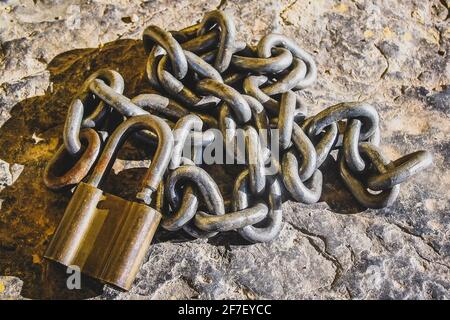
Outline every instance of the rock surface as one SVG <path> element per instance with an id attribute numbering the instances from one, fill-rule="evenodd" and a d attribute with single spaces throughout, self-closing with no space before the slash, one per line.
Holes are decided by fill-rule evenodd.
<path id="1" fill-rule="evenodd" d="M 348 299 L 450 299 L 450 135 L 449 42 L 450 32 L 448 0 L 413 1 L 379 0 L 305 1 L 301 0 L 179 1 L 158 0 L 145 2 L 129 0 L 45 1 L 7 1 L 0 3 L 0 211 L 0 298 L 59 298 L 136 299 L 229 298 L 246 299 L 263 298 Z M 359 208 L 330 169 L 321 203 L 309 206 L 291 202 L 284 203 L 284 227 L 279 237 L 271 243 L 250 245 L 232 231 L 208 240 L 192 240 L 181 233 L 169 233 L 159 230 L 148 258 L 130 292 L 124 293 L 83 280 L 83 290 L 65 290 L 65 272 L 47 264 L 40 258 L 70 198 L 70 192 L 56 193 L 46 190 L 41 179 L 43 168 L 61 142 L 62 127 L 70 98 L 90 73 L 104 67 L 114 68 L 124 76 L 127 96 L 131 97 L 146 90 L 144 72 L 145 53 L 139 39 L 145 26 L 155 24 L 170 30 L 183 28 L 199 20 L 205 12 L 218 7 L 227 10 L 235 17 L 240 37 L 247 41 L 256 41 L 266 33 L 274 31 L 287 34 L 314 55 L 319 68 L 318 82 L 301 94 L 311 114 L 340 101 L 367 100 L 377 107 L 381 117 L 383 150 L 393 159 L 417 149 L 426 149 L 433 153 L 435 166 L 403 185 L 395 206 L 381 210 L 364 210 Z M 131 177 L 139 177 L 143 169 L 130 169 L 110 178 L 111 190 L 125 196 L 132 194 Z M 130 149 L 126 159 L 138 159 L 144 155 Z"/>

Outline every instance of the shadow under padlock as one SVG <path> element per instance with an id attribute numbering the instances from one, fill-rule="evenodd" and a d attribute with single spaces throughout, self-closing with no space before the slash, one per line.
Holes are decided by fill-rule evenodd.
<path id="1" fill-rule="evenodd" d="M 160 118 L 150 115 L 143 115 L 131 118 L 119 125 L 109 139 L 88 180 L 79 184 L 68 205 L 61 221 L 45 253 L 46 258 L 67 266 L 78 266 L 82 273 L 118 288 L 129 290 L 144 259 L 161 218 L 161 213 L 149 206 L 152 194 L 157 188 L 169 163 L 173 145 L 173 138 L 169 126 Z M 129 201 L 107 193 L 98 188 L 111 168 L 120 147 L 130 134 L 142 130 L 150 130 L 156 133 L 159 143 L 153 160 L 144 178 L 141 190 L 136 197 L 140 202 Z"/>

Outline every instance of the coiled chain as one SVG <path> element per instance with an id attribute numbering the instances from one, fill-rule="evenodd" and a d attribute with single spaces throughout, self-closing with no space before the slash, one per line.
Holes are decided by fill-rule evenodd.
<path id="1" fill-rule="evenodd" d="M 237 230 L 245 239 L 254 242 L 270 241 L 278 235 L 282 226 L 282 203 L 286 198 L 307 204 L 319 202 L 322 193 L 323 173 L 320 168 L 328 156 L 337 154 L 340 175 L 349 190 L 360 204 L 369 208 L 380 208 L 392 205 L 399 193 L 400 184 L 432 163 L 431 155 L 425 151 L 417 151 L 394 161 L 387 159 L 379 147 L 380 139 L 379 116 L 374 107 L 365 102 L 347 102 L 329 107 L 314 116 L 307 117 L 307 109 L 296 92 L 313 85 L 317 77 L 317 67 L 311 55 L 302 49 L 292 40 L 280 34 L 269 34 L 263 37 L 255 47 L 237 41 L 236 28 L 232 19 L 222 11 L 215 10 L 206 14 L 200 23 L 178 31 L 168 32 L 156 26 L 149 26 L 143 33 L 143 43 L 147 53 L 146 72 L 149 84 L 161 94 L 142 94 L 130 99 L 123 95 L 124 81 L 121 75 L 114 70 L 100 70 L 90 76 L 70 105 L 64 128 L 64 143 L 46 167 L 44 175 L 45 185 L 54 190 L 76 185 L 85 177 L 98 158 L 101 146 L 108 137 L 106 132 L 127 118 L 150 113 L 165 119 L 173 131 L 174 146 L 171 160 L 167 168 L 158 168 L 166 172 L 164 181 L 157 190 L 156 206 L 163 214 L 162 227 L 170 231 L 183 229 L 193 237 L 209 238 L 221 231 Z M 209 164 L 203 155 L 218 139 L 222 139 L 226 157 L 245 168 L 235 180 L 230 203 L 225 203 L 217 183 L 203 168 Z M 148 144 L 164 143 L 152 131 L 141 131 L 134 136 Z M 182 156 L 187 144 L 192 151 L 191 157 Z M 245 149 L 239 148 L 239 140 Z"/>

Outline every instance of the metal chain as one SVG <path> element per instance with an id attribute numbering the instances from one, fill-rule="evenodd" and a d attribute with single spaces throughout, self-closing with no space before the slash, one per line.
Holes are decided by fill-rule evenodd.
<path id="1" fill-rule="evenodd" d="M 206 14 L 201 22 L 178 31 L 166 31 L 157 26 L 150 26 L 143 32 L 143 43 L 148 55 L 146 66 L 147 81 L 161 94 L 141 94 L 131 99 L 123 95 L 124 81 L 120 74 L 112 70 L 99 70 L 88 78 L 69 106 L 63 136 L 64 143 L 47 166 L 44 173 L 44 182 L 50 189 L 60 189 L 74 186 L 86 177 L 99 156 L 101 144 L 109 140 L 105 134 L 100 135 L 111 117 L 121 115 L 115 126 L 126 119 L 148 114 L 164 119 L 172 130 L 174 145 L 170 160 L 165 167 L 156 168 L 157 176 L 166 175 L 156 193 L 156 208 L 163 211 L 162 227 L 170 231 L 182 229 L 194 237 L 207 238 L 223 231 L 235 230 L 246 239 L 253 242 L 272 241 L 282 229 L 282 196 L 288 193 L 290 199 L 307 204 L 319 202 L 321 196 L 323 180 L 322 164 L 336 149 L 340 175 L 348 189 L 360 204 L 369 208 L 380 208 L 392 205 L 399 193 L 400 184 L 432 164 L 432 156 L 427 151 L 417 151 L 390 162 L 379 147 L 380 139 L 379 117 L 375 108 L 366 102 L 346 102 L 329 107 L 311 117 L 307 117 L 307 109 L 296 92 L 313 85 L 317 77 L 317 67 L 312 56 L 285 35 L 271 33 L 263 37 L 255 47 L 238 42 L 234 20 L 222 11 L 216 10 Z M 221 130 L 226 155 L 246 167 L 235 180 L 230 206 L 226 206 L 218 185 L 204 169 L 203 153 L 217 138 L 213 130 Z M 133 134 L 136 138 L 153 145 L 158 144 L 158 132 L 145 130 Z M 156 188 L 155 183 L 149 183 L 147 193 L 140 196 L 147 198 Z M 189 159 L 182 155 L 186 145 L 193 150 Z M 245 151 L 238 148 L 239 140 L 243 141 Z"/>

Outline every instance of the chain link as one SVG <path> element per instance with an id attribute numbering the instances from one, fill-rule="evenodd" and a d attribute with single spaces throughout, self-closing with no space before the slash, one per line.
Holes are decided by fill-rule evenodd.
<path id="1" fill-rule="evenodd" d="M 148 26 L 143 33 L 143 43 L 148 57 L 146 63 L 147 82 L 160 94 L 141 94 L 131 99 L 123 95 L 124 81 L 120 74 L 112 70 L 99 70 L 87 79 L 69 107 L 63 134 L 64 142 L 44 171 L 44 182 L 50 189 L 59 189 L 75 185 L 85 178 L 97 159 L 102 142 L 98 133 L 103 131 L 109 117 L 120 115 L 118 125 L 127 118 L 135 119 L 152 113 L 152 131 L 146 127 L 132 135 L 147 143 L 158 144 L 161 135 L 172 135 L 173 149 L 170 155 L 166 152 L 162 163 L 152 163 L 152 172 L 139 196 L 148 202 L 152 192 L 157 191 L 156 207 L 163 211 L 162 228 L 171 231 L 182 229 L 194 237 L 205 238 L 215 236 L 218 232 L 235 230 L 248 241 L 255 242 L 272 241 L 282 229 L 282 195 L 287 192 L 290 199 L 307 204 L 318 202 L 321 198 L 324 171 L 321 167 L 325 160 L 336 150 L 340 176 L 348 189 L 362 206 L 373 208 L 391 206 L 399 194 L 400 184 L 432 164 L 432 156 L 427 151 L 418 151 L 390 162 L 378 146 L 380 142 L 379 116 L 375 108 L 366 102 L 347 102 L 328 107 L 314 116 L 308 117 L 306 106 L 296 91 L 312 86 L 317 78 L 317 67 L 312 56 L 285 35 L 271 33 L 265 36 L 254 47 L 238 41 L 234 20 L 222 11 L 216 10 L 206 14 L 201 22 L 178 31 L 166 31 L 157 26 Z M 226 206 L 217 183 L 203 168 L 202 151 L 218 141 L 214 130 L 221 130 L 226 156 L 245 166 L 234 182 L 231 206 Z M 118 132 L 106 140 L 106 144 L 119 143 Z M 183 157 L 183 151 L 186 145 L 193 150 L 192 157 Z M 245 150 L 238 149 L 239 141 L 243 141 Z M 167 148 L 158 145 L 158 151 L 164 153 Z M 166 178 L 157 186 L 163 174 Z M 89 179 L 96 179 L 95 172 Z"/>

